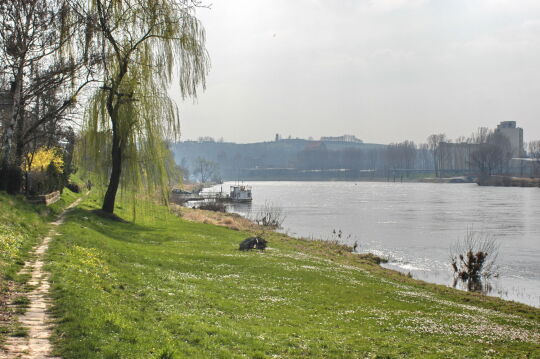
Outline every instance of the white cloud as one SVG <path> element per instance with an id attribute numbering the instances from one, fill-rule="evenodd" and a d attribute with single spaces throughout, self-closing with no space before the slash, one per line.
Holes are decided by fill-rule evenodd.
<path id="1" fill-rule="evenodd" d="M 532 10 L 536 10 L 540 9 L 540 1 L 536 0 L 469 0 L 469 1 L 478 3 L 482 7 L 490 10 L 508 13 L 509 12 L 527 12 Z"/>
<path id="2" fill-rule="evenodd" d="M 369 6 L 373 9 L 379 11 L 387 12 L 404 9 L 405 8 L 417 8 L 422 6 L 429 2 L 427 0 L 369 0 Z"/>

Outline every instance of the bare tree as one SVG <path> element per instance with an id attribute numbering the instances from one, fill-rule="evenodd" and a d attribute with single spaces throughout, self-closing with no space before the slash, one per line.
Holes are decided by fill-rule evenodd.
<path id="1" fill-rule="evenodd" d="M 471 153 L 470 160 L 473 166 L 479 171 L 481 176 L 490 176 L 494 174 L 503 174 L 512 156 L 511 146 L 507 138 L 502 134 L 495 132 L 490 132 L 485 139 L 482 138 L 485 142 L 480 143 L 477 149 Z"/>
<path id="2" fill-rule="evenodd" d="M 472 133 L 470 137 L 468 138 L 467 142 L 477 144 L 487 143 L 489 138 L 493 131 L 486 127 L 479 127 L 476 132 Z"/>
<path id="3" fill-rule="evenodd" d="M 201 157 L 197 157 L 195 161 L 195 167 L 194 172 L 193 170 L 194 175 L 199 175 L 200 177 L 201 183 L 205 183 L 212 179 L 215 179 L 218 175 L 218 164 L 215 162 Z"/>
<path id="4" fill-rule="evenodd" d="M 73 108 L 81 91 L 90 81 L 90 77 L 84 77 L 82 73 L 89 74 L 86 70 L 89 63 L 74 44 L 85 34 L 75 14 L 70 14 L 65 1 L 53 0 L 0 0 L 0 60 L 3 65 L 1 69 L 1 79 L 5 86 L 4 93 L 11 107 L 6 116 L 1 144 L 1 167 L 3 171 L 13 168 L 19 168 L 26 152 L 39 141 L 48 141 L 62 131 L 65 125 L 66 117 Z"/>
<path id="5" fill-rule="evenodd" d="M 414 168 L 417 154 L 417 148 L 414 142 L 410 141 L 405 141 L 400 143 L 392 143 L 387 145 L 385 153 L 385 158 L 387 165 L 394 170 L 400 169 L 401 170 L 410 170 Z"/>
<path id="6" fill-rule="evenodd" d="M 534 141 L 530 141 L 528 144 L 528 154 L 530 158 L 540 159 L 540 140 L 536 140 Z"/>
<path id="7" fill-rule="evenodd" d="M 532 171 L 534 176 L 538 176 L 540 171 L 540 140 L 536 140 L 534 141 L 530 141 L 528 144 L 528 155 L 531 159 L 535 160 L 533 162 L 533 171 Z"/>
<path id="8" fill-rule="evenodd" d="M 263 206 L 257 211 L 252 219 L 258 224 L 264 227 L 280 228 L 285 218 L 282 208 L 277 206 L 270 202 L 265 202 Z"/>
<path id="9" fill-rule="evenodd" d="M 417 158 L 419 168 L 422 169 L 429 169 L 433 168 L 433 158 L 430 153 L 429 146 L 427 143 L 425 144 L 420 144 L 418 147 L 417 154 L 418 160 Z"/>
<path id="10" fill-rule="evenodd" d="M 446 134 L 434 134 L 427 137 L 427 141 L 429 149 L 432 153 L 434 162 L 434 168 L 436 177 L 440 177 L 440 170 L 444 155 L 443 151 L 441 151 L 440 143 L 447 141 Z"/>
<path id="11" fill-rule="evenodd" d="M 403 161 L 404 168 L 409 169 L 409 170 L 414 168 L 417 152 L 417 148 L 416 144 L 412 141 L 407 140 L 399 144 L 399 148 L 400 147 L 402 151 Z"/>

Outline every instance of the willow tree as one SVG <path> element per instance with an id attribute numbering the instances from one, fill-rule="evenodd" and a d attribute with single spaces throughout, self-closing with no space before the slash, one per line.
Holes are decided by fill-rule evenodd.
<path id="1" fill-rule="evenodd" d="M 92 0 L 88 3 L 80 0 L 87 17 L 86 26 L 90 45 L 102 52 L 103 60 L 103 84 L 92 98 L 87 117 L 85 133 L 89 157 L 95 159 L 102 174 L 108 175 L 108 185 L 103 200 L 102 211 L 113 214 L 117 193 L 120 185 L 134 189 L 144 184 L 164 188 L 167 173 L 164 163 L 167 149 L 163 141 L 179 134 L 179 118 L 177 108 L 167 94 L 167 90 L 173 79 L 178 79 L 182 97 L 196 96 L 198 87 L 204 87 L 209 62 L 205 46 L 205 32 L 194 13 L 199 3 L 187 0 Z M 105 151 L 109 153 L 108 160 L 102 157 Z"/>

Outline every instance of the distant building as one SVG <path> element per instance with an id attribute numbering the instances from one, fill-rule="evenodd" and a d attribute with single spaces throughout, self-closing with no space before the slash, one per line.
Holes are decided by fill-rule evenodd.
<path id="1" fill-rule="evenodd" d="M 536 158 L 514 158 L 510 160 L 510 169 L 512 174 L 521 176 L 522 177 L 526 176 L 529 177 L 536 177 L 536 178 L 540 177 L 540 159 Z"/>
<path id="2" fill-rule="evenodd" d="M 322 137 L 321 136 L 320 141 L 327 142 L 338 142 L 357 143 L 363 143 L 363 141 L 357 138 L 353 135 L 344 135 L 342 136 L 338 136 L 334 137 L 330 136 Z"/>
<path id="3" fill-rule="evenodd" d="M 496 132 L 501 134 L 506 137 L 509 141 L 511 146 L 512 152 L 512 157 L 517 158 L 524 157 L 523 134 L 523 129 L 516 126 L 516 121 L 502 121 L 497 127 Z"/>

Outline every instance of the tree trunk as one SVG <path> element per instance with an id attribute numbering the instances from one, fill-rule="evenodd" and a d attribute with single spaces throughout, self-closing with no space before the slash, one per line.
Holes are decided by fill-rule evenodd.
<path id="1" fill-rule="evenodd" d="M 21 115 L 23 111 L 21 107 L 23 78 L 23 66 L 21 65 L 11 88 L 10 93 L 12 101 L 9 121 L 6 127 L 1 147 L 2 157 L 0 160 L 0 188 L 7 191 L 12 194 L 18 193 L 22 186 L 21 170 L 14 154 L 14 142 L 17 147 L 16 134 L 17 128 L 20 127 Z"/>
<path id="2" fill-rule="evenodd" d="M 25 150 L 24 138 L 25 116 L 24 111 L 21 111 L 20 115 L 19 113 L 15 134 L 15 146 L 14 161 L 14 165 L 19 166 L 23 164 L 24 158 L 24 148 Z M 20 108 L 24 108 L 24 104 L 21 102 Z"/>
<path id="3" fill-rule="evenodd" d="M 438 158 L 438 154 L 437 150 L 434 150 L 433 154 L 434 166 L 435 173 L 435 177 L 439 177 L 439 171 Z"/>
<path id="4" fill-rule="evenodd" d="M 22 64 L 13 83 L 10 92 L 12 102 L 11 105 L 10 119 L 5 131 L 2 146 L 2 165 L 14 165 L 13 150 L 13 145 L 16 129 L 20 115 L 21 107 L 21 98 L 23 75 Z"/>
<path id="5" fill-rule="evenodd" d="M 108 187 L 105 195 L 102 207 L 102 211 L 113 214 L 114 210 L 116 196 L 119 185 L 121 173 L 122 161 L 122 151 L 120 138 L 117 132 L 117 128 L 113 124 L 113 128 L 112 157 L 112 167 L 111 174 Z"/>

